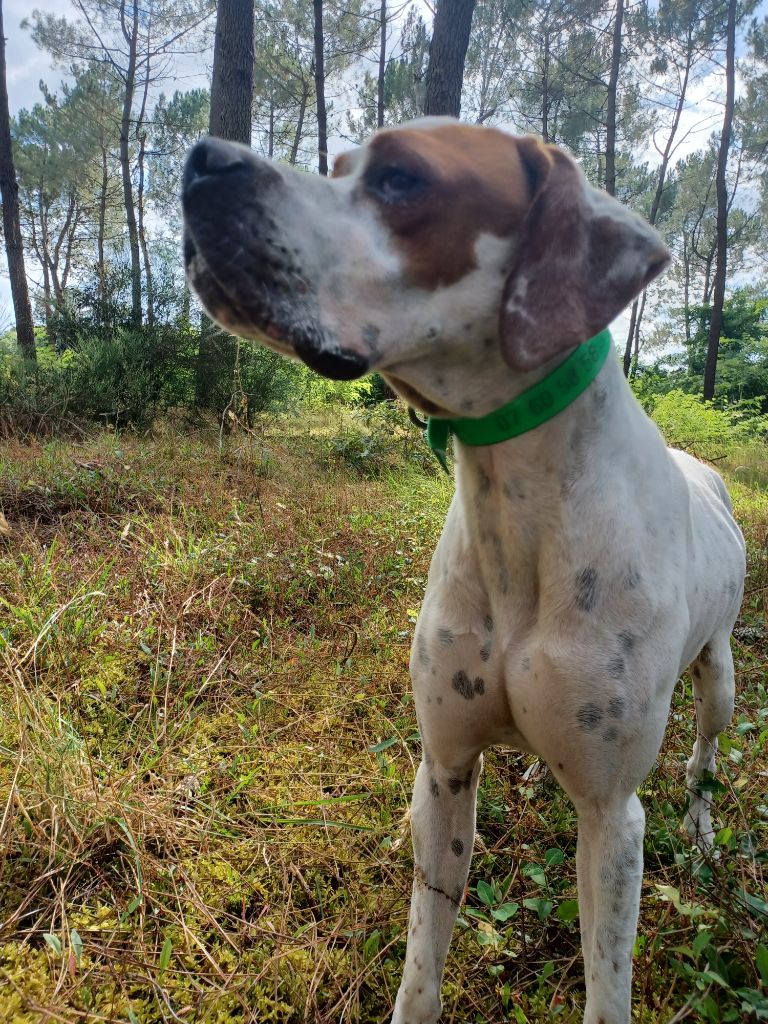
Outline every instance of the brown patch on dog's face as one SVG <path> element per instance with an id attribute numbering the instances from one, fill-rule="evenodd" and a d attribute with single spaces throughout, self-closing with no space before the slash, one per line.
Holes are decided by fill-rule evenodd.
<path id="1" fill-rule="evenodd" d="M 370 143 L 367 163 L 359 187 L 361 194 L 374 203 L 405 260 L 405 276 L 411 283 L 430 290 L 457 282 L 476 266 L 476 242 L 481 233 L 503 238 L 513 236 L 529 208 L 536 184 L 529 164 L 522 159 L 518 140 L 495 130 L 451 123 L 440 127 L 394 129 L 377 134 Z M 333 172 L 342 177 L 350 170 L 342 155 Z"/>

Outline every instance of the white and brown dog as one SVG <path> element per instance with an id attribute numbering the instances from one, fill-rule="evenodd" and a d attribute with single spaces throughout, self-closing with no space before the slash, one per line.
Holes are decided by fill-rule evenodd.
<path id="1" fill-rule="evenodd" d="M 518 437 L 483 446 L 456 445 L 456 493 L 432 564 L 413 649 L 411 671 L 423 751 L 411 805 L 415 872 L 404 974 L 394 1009 L 394 1024 L 431 1024 L 439 1018 L 442 972 L 471 857 L 482 750 L 493 744 L 508 744 L 544 758 L 579 813 L 577 872 L 589 1024 L 618 1024 L 629 1020 L 632 953 L 641 887 L 644 813 L 636 793 L 660 750 L 674 685 L 691 664 L 699 732 L 688 768 L 687 827 L 702 849 L 713 843 L 709 793 L 699 784 L 713 769 L 718 735 L 733 714 L 734 674 L 729 639 L 743 590 L 746 550 L 719 475 L 683 453 L 671 451 L 633 398 L 616 359 L 609 357 L 592 384 L 559 414 Z M 580 344 L 601 330 L 666 266 L 670 255 L 654 230 L 610 197 L 592 188 L 569 156 L 536 140 L 442 119 L 427 119 L 377 133 L 365 146 L 338 158 L 331 180 L 258 159 L 245 148 L 208 138 L 189 155 L 184 186 L 187 276 L 215 320 L 236 334 L 255 338 L 332 378 L 353 378 L 376 369 L 407 402 L 434 417 L 472 419 L 491 413 L 545 377 Z"/>

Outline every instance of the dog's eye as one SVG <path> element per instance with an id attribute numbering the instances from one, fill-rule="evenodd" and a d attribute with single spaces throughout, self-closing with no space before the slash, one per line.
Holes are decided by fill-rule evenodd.
<path id="1" fill-rule="evenodd" d="M 388 203 L 394 203 L 403 202 L 413 198 L 426 187 L 426 182 L 415 174 L 397 167 L 385 167 L 379 172 L 371 183 L 370 188 L 379 198 Z"/>

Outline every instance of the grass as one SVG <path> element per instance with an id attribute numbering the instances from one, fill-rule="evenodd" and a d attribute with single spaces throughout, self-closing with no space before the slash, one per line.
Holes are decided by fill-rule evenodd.
<path id="1" fill-rule="evenodd" d="M 408 435 L 392 424 L 340 425 L 327 416 L 302 423 L 275 420 L 259 434 L 224 437 L 167 428 L 147 437 L 106 433 L 80 440 L 5 442 L 0 475 L 0 717 L 0 1019 L 11 1024 L 45 1021 L 164 1022 L 377 1022 L 387 1020 L 401 972 L 412 866 L 406 809 L 420 748 L 407 675 L 409 640 L 451 488 L 450 482 L 426 470 Z M 750 579 L 735 649 L 739 679 L 738 713 L 725 739 L 717 790 L 720 860 L 697 860 L 681 830 L 685 765 L 695 734 L 689 685 L 678 686 L 664 749 L 641 794 L 647 811 L 646 867 L 634 983 L 636 1021 L 768 1019 L 765 860 L 768 717 L 765 676 L 768 496 L 754 456 L 734 451 L 726 464 L 738 513 L 750 541 Z M 443 995 L 447 1022 L 580 1020 L 584 999 L 575 887 L 575 817 L 565 797 L 531 758 L 499 749 L 488 756 L 479 799 L 478 834 L 468 892 L 452 944 Z"/>

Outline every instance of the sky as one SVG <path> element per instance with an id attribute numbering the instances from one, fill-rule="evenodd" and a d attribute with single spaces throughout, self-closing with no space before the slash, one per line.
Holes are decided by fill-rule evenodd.
<path id="1" fill-rule="evenodd" d="M 24 17 L 28 16 L 31 9 L 29 3 L 22 0 L 3 0 L 3 18 L 6 37 L 7 81 L 10 109 L 12 116 L 20 109 L 32 105 L 39 96 L 38 83 L 41 77 L 48 78 L 48 70 L 47 61 L 32 41 L 28 32 L 22 30 L 20 24 Z M 71 8 L 69 0 L 49 0 L 44 9 L 60 14 L 68 13 Z"/>
<path id="2" fill-rule="evenodd" d="M 4 27 L 7 41 L 6 51 L 9 101 L 12 116 L 21 109 L 33 106 L 40 98 L 39 82 L 42 78 L 52 90 L 56 91 L 65 74 L 63 69 L 54 67 L 49 55 L 38 49 L 32 41 L 29 31 L 21 28 L 21 21 L 32 13 L 29 0 L 3 0 Z M 680 135 L 683 140 L 675 154 L 675 160 L 701 146 L 722 116 L 722 106 L 710 98 L 713 91 L 713 81 L 706 79 L 697 84 L 690 98 L 695 101 L 691 109 L 684 112 Z M 185 89 L 209 85 L 211 54 L 190 58 L 177 66 L 177 75 L 173 87 Z M 4 329 L 12 313 L 10 288 L 5 269 L 3 252 L 0 262 L 0 329 Z M 72 0 L 41 0 L 40 8 L 56 15 L 74 16 Z M 756 13 L 758 17 L 765 17 L 768 10 L 768 0 L 761 0 Z M 334 153 L 345 146 L 340 140 L 329 140 L 329 149 Z M 643 156 L 653 164 L 659 159 L 652 149 Z"/>

